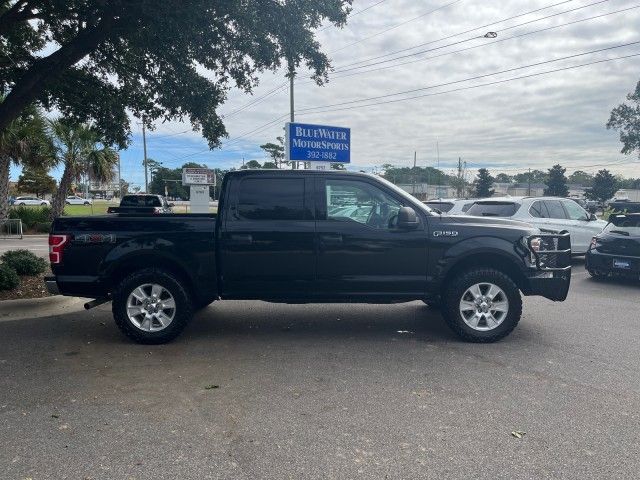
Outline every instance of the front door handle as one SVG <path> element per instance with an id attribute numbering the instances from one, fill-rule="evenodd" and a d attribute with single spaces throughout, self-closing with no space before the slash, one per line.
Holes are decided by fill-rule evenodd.
<path id="1" fill-rule="evenodd" d="M 231 234 L 230 237 L 233 242 L 237 244 L 246 244 L 244 245 L 252 244 L 253 240 L 251 234 Z"/>
<path id="2" fill-rule="evenodd" d="M 329 245 L 341 244 L 343 242 L 343 238 L 342 235 L 338 234 L 321 234 L 320 237 L 321 240 L 324 244 Z"/>

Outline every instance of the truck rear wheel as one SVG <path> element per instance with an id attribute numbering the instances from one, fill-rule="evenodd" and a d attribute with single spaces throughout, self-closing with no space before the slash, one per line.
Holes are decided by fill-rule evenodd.
<path id="1" fill-rule="evenodd" d="M 442 313 L 449 327 L 461 338 L 466 341 L 481 343 L 487 343 L 496 341 L 505 337 L 515 328 L 520 320 L 522 311 L 522 299 L 518 288 L 512 280 L 505 274 L 497 270 L 486 268 L 476 268 L 462 273 L 455 277 L 447 288 L 443 298 L 443 306 Z"/>
<path id="2" fill-rule="evenodd" d="M 144 344 L 159 344 L 169 342 L 175 338 L 182 332 L 193 316 L 193 308 L 191 298 L 188 292 L 174 275 L 161 269 L 149 268 L 132 273 L 122 280 L 113 294 L 112 311 L 117 326 L 123 333 L 136 342 Z"/>

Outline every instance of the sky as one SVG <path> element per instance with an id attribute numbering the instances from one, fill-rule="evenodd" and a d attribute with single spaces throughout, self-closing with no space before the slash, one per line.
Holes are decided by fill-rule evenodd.
<path id="1" fill-rule="evenodd" d="M 640 79 L 640 56 L 614 59 L 640 53 L 640 33 L 640 3 L 624 0 L 356 0 L 346 27 L 322 26 L 316 34 L 324 52 L 330 55 L 333 70 L 326 85 L 318 86 L 308 78 L 309 71 L 299 70 L 295 83 L 296 121 L 351 127 L 352 147 L 350 169 L 371 171 L 386 163 L 410 167 L 416 154 L 418 166 L 437 166 L 451 172 L 459 158 L 466 161 L 470 179 L 477 168 L 486 167 L 494 174 L 548 168 L 559 162 L 570 172 L 578 169 L 594 173 L 602 167 L 628 177 L 640 177 L 639 156 L 622 156 L 618 133 L 605 128 L 611 109 L 624 101 Z M 215 168 L 239 167 L 243 160 L 267 160 L 259 146 L 281 135 L 290 106 L 284 71 L 262 73 L 253 95 L 230 89 L 227 102 L 220 107 L 229 136 L 220 149 L 209 151 L 203 138 L 187 124 L 177 122 L 161 124 L 147 134 L 147 155 L 173 169 L 190 160 Z M 121 153 L 121 177 L 133 184 L 144 184 L 141 126 L 133 118 L 131 146 Z M 486 32 L 497 32 L 497 38 L 484 38 Z"/>

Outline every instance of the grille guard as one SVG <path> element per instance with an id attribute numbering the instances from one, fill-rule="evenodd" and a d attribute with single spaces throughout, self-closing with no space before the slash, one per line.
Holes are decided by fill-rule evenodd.
<path id="1" fill-rule="evenodd" d="M 535 261 L 535 268 L 540 271 L 562 272 L 571 270 L 571 250 L 570 235 L 568 231 L 562 231 L 558 233 L 542 233 L 526 237 L 527 246 Z M 553 249 L 542 249 L 535 251 L 532 247 L 531 243 L 534 238 L 549 239 L 557 239 L 557 248 Z M 555 263 L 555 266 L 546 266 L 547 262 Z"/>

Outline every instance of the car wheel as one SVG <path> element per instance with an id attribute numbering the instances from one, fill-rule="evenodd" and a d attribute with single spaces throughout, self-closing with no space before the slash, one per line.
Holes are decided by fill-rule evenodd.
<path id="1" fill-rule="evenodd" d="M 45 202 L 43 202 L 39 205 L 43 206 L 47 206 L 47 203 Z"/>
<path id="2" fill-rule="evenodd" d="M 88 202 L 84 202 L 85 207 L 86 206 L 90 205 L 90 203 Z"/>
<path id="3" fill-rule="evenodd" d="M 23 202 L 16 204 L 20 206 L 25 206 L 25 203 Z"/>
<path id="4" fill-rule="evenodd" d="M 121 282 L 113 293 L 112 310 L 115 322 L 119 329 L 127 336 L 139 344 L 159 344 L 169 342 L 175 338 L 182 332 L 193 316 L 193 307 L 190 293 L 182 286 L 180 280 L 170 273 L 160 269 L 150 268 L 132 273 Z"/>
<path id="5" fill-rule="evenodd" d="M 486 268 L 477 268 L 461 273 L 451 281 L 443 297 L 443 315 L 448 326 L 462 339 L 466 341 L 481 343 L 495 342 L 507 336 L 517 325 L 520 320 L 522 311 L 522 301 L 519 289 L 507 275 L 497 270 Z"/>

